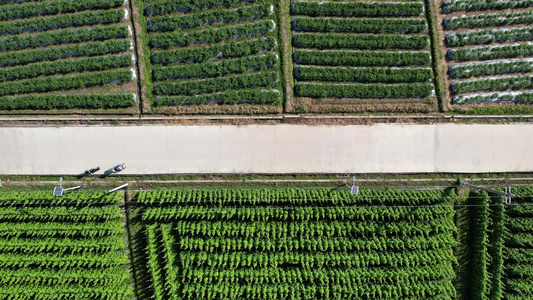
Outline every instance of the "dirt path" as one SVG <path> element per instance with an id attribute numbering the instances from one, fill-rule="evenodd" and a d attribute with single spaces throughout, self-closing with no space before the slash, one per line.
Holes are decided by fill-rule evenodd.
<path id="1" fill-rule="evenodd" d="M 282 58 L 284 83 L 285 95 L 284 111 L 289 112 L 293 111 L 292 104 L 293 106 L 293 100 L 292 63 L 291 26 L 290 11 L 290 0 L 280 0 L 280 35 L 282 54 Z"/>

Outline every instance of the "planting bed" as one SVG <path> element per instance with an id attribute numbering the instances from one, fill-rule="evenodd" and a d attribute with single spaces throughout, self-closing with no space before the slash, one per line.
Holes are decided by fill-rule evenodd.
<path id="1" fill-rule="evenodd" d="M 396 2 L 364 2 L 360 1 L 340 2 L 295 1 L 291 3 L 292 27 L 293 33 L 292 40 L 296 104 L 292 106 L 315 111 L 339 110 L 344 111 L 365 111 L 428 112 L 436 109 L 435 89 L 433 83 L 428 25 L 425 15 L 425 4 L 420 1 Z"/>
<path id="2" fill-rule="evenodd" d="M 448 79 L 452 104 L 490 103 L 531 104 L 533 100 L 531 78 L 533 74 L 533 66 L 531 59 L 533 52 L 533 13 L 531 9 L 533 2 L 529 1 L 482 1 L 460 0 L 445 0 L 442 7 L 445 44 L 447 48 L 446 57 L 448 61 Z"/>
<path id="3" fill-rule="evenodd" d="M 151 56 L 153 88 L 152 103 L 157 112 L 197 112 L 208 111 L 213 113 L 250 112 L 280 112 L 283 96 L 280 80 L 281 76 L 278 50 L 276 1 L 257 1 L 253 0 L 237 1 L 204 0 L 195 2 L 187 1 L 145 1 L 145 13 Z"/>
<path id="4" fill-rule="evenodd" d="M 176 191 L 142 192 L 134 200 L 142 205 L 142 218 L 146 231 L 146 251 L 151 287 L 155 299 L 337 299 L 398 298 L 419 297 L 426 298 L 455 296 L 455 290 L 451 283 L 454 273 L 451 263 L 454 259 L 451 248 L 454 244 L 453 206 L 442 207 L 438 204 L 453 203 L 456 197 L 453 192 L 386 192 L 366 191 L 352 197 L 348 192 L 337 192 L 329 190 L 200 190 L 196 191 Z M 418 205 L 421 207 L 406 207 L 402 205 Z"/>
<path id="5" fill-rule="evenodd" d="M 513 199 L 516 205 L 502 212 L 498 212 L 493 222 L 497 222 L 501 219 L 502 226 L 501 230 L 501 234 L 505 243 L 502 253 L 503 265 L 502 270 L 504 273 L 501 280 L 506 299 L 521 299 L 533 297 L 533 275 L 532 271 L 533 263 L 530 258 L 533 254 L 533 235 L 531 231 L 533 223 L 533 189 L 530 187 L 520 187 L 512 189 L 514 193 L 521 197 Z"/>
<path id="6" fill-rule="evenodd" d="M 123 0 L 87 0 L 81 1 L 49 0 L 47 1 L 2 1 L 0 5 L 0 111 L 18 111 L 25 113 L 48 110 L 72 112 L 74 110 L 131 108 L 123 111 L 134 112 L 135 108 L 137 88 L 131 24 L 127 2 Z"/>
<path id="7" fill-rule="evenodd" d="M 134 297 L 128 270 L 128 259 L 125 253 L 126 247 L 124 240 L 123 217 L 120 209 L 117 205 L 120 200 L 120 194 L 86 193 L 77 193 L 58 197 L 49 192 L 33 192 L 29 193 L 0 193 L 0 299 L 126 299 Z"/>

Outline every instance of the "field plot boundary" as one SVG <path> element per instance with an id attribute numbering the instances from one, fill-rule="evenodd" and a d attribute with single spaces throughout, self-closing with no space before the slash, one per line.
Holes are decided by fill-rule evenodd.
<path id="1" fill-rule="evenodd" d="M 53 114 L 64 115 L 75 114 L 96 115 L 105 114 L 130 115 L 139 113 L 137 60 L 137 55 L 133 45 L 135 41 L 132 29 L 131 11 L 128 0 L 115 0 L 111 1 L 86 1 L 73 3 L 62 1 L 37 2 L 31 1 L 4 1 L 0 7 L 2 11 L 0 26 L 0 79 L 2 88 L 0 90 L 0 114 L 47 115 Z"/>
<path id="2" fill-rule="evenodd" d="M 533 87 L 530 82 L 533 66 L 530 62 L 533 51 L 533 34 L 531 30 L 533 19 L 531 12 L 531 2 L 523 1 L 483 1 L 478 3 L 467 0 L 450 1 L 430 0 L 440 5 L 437 15 L 440 27 L 437 31 L 439 50 L 439 57 L 445 57 L 445 65 L 441 65 L 441 78 L 447 87 L 442 92 L 443 99 L 447 100 L 442 107 L 445 112 L 447 108 L 460 113 L 478 112 L 503 113 L 530 109 L 533 97 Z"/>

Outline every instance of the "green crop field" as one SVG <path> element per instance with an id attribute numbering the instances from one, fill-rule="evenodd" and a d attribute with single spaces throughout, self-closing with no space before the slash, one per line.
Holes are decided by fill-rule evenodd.
<path id="1" fill-rule="evenodd" d="M 8 0 L 0 2 L 0 110 L 40 111 L 54 109 L 102 109 L 131 108 L 127 111 L 135 111 L 137 89 L 131 24 L 129 11 L 123 0 L 94 0 L 72 1 L 61 0 L 35 1 Z"/>
<path id="2" fill-rule="evenodd" d="M 48 192 L 33 192 L 29 193 L 0 193 L 0 299 L 129 299 L 133 297 L 124 237 L 122 210 L 117 206 L 121 194 L 85 193 L 76 193 L 58 197 Z"/>
<path id="3" fill-rule="evenodd" d="M 533 100 L 533 3 L 529 0 L 428 0 L 330 1 L 296 0 L 5 0 L 0 2 L 0 114 L 140 114 L 241 114 L 245 115 L 295 113 L 444 113 L 450 110 L 460 113 L 479 111 L 496 114 L 531 113 Z"/>
<path id="4" fill-rule="evenodd" d="M 529 1 L 483 1 L 461 0 L 449 0 L 443 2 L 443 21 L 447 51 L 448 69 L 452 103 L 457 104 L 480 103 L 531 103 L 533 99 L 533 62 L 530 57 L 533 52 L 533 29 L 531 25 L 533 21 L 533 14 L 531 10 L 533 2 Z"/>
<path id="5" fill-rule="evenodd" d="M 498 271 L 501 278 L 499 284 L 504 287 L 503 291 L 505 299 L 523 299 L 526 294 L 529 298 L 533 293 L 533 262 L 531 258 L 533 254 L 533 235 L 532 231 L 533 225 L 533 188 L 529 187 L 520 187 L 513 190 L 514 193 L 525 196 L 516 200 L 515 203 L 519 205 L 505 210 L 501 212 L 497 211 L 493 220 L 494 223 L 501 224 L 500 234 L 502 235 L 501 242 L 497 244 L 502 248 L 502 255 L 501 259 L 502 265 Z M 500 260 L 495 261 L 500 262 Z"/>
<path id="6" fill-rule="evenodd" d="M 157 107 L 174 107 L 178 112 L 192 106 L 197 108 L 207 104 L 215 104 L 237 111 L 252 109 L 256 106 L 262 107 L 263 111 L 279 112 L 282 101 L 281 75 L 279 69 L 279 43 L 277 39 L 278 25 L 274 6 L 277 1 L 258 1 L 254 0 L 236 1 L 207 0 L 203 1 L 156 1 L 145 1 L 145 14 L 151 54 L 153 89 L 153 105 Z"/>
<path id="7" fill-rule="evenodd" d="M 533 239 L 533 188 L 529 186 L 513 186 L 511 203 L 505 203 L 502 196 L 473 190 L 450 188 L 439 190 L 375 190 L 362 188 L 356 197 L 343 189 L 232 189 L 133 191 L 125 193 L 75 192 L 58 197 L 48 192 L 2 192 L 0 198 L 0 299 L 336 299 L 527 299 L 533 297 L 532 253 Z"/>
<path id="8" fill-rule="evenodd" d="M 136 201 L 143 204 L 142 220 L 146 229 L 147 256 L 155 299 L 346 299 L 369 298 L 444 297 L 456 295 L 450 280 L 455 276 L 452 266 L 454 258 L 451 249 L 454 244 L 453 206 L 433 207 L 428 206 L 454 202 L 456 196 L 451 192 L 363 192 L 356 198 L 345 192 L 332 192 L 328 190 L 300 191 L 296 190 L 256 191 L 223 190 L 219 191 L 197 191 L 140 193 Z M 403 207 L 407 204 L 422 207 Z"/>
<path id="9" fill-rule="evenodd" d="M 420 1 L 398 2 L 336 2 L 296 1 L 291 4 L 294 58 L 295 95 L 300 102 L 314 110 L 320 111 L 334 105 L 348 111 L 379 111 L 388 110 L 425 112 L 436 110 L 436 102 L 431 65 L 430 42 L 424 4 Z M 310 99 L 319 99 L 318 103 Z"/>

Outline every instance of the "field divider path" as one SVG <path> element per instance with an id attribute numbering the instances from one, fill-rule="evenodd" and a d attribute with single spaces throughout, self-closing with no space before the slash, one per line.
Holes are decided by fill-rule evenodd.
<path id="1" fill-rule="evenodd" d="M 280 11 L 280 30 L 281 42 L 283 71 L 284 87 L 285 91 L 284 111 L 294 111 L 291 107 L 292 103 L 293 91 L 292 62 L 292 42 L 291 31 L 290 0 L 281 0 L 280 3 L 281 8 Z"/>

